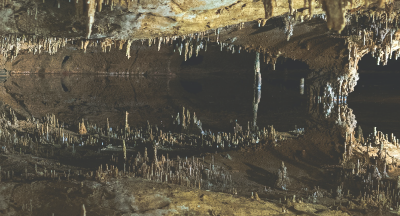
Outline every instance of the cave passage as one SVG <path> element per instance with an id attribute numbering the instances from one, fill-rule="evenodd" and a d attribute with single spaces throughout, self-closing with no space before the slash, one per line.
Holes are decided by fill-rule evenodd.
<path id="1" fill-rule="evenodd" d="M 400 60 L 399 0 L 220 0 L 71 0 L 1 0 L 0 5 L 0 215 L 58 216 L 151 215 L 336 215 L 399 215 L 400 209 L 400 118 L 398 114 L 400 99 Z"/>

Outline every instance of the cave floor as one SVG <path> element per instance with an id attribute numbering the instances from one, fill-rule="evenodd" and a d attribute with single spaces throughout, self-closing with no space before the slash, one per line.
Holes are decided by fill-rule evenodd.
<path id="1" fill-rule="evenodd" d="M 274 123 L 276 130 L 276 141 L 260 135 L 260 141 L 231 147 L 194 145 L 195 136 L 180 130 L 178 125 L 172 123 L 171 115 L 175 116 L 182 106 L 196 112 L 196 116 L 203 121 L 202 127 L 224 132 L 237 121 L 231 122 L 236 114 L 247 110 L 247 114 L 238 115 L 237 122 L 243 124 L 243 135 L 246 130 L 246 119 L 252 119 L 252 100 L 254 92 L 236 84 L 237 78 L 211 77 L 190 77 L 186 76 L 164 77 L 79 76 L 74 75 L 41 77 L 13 75 L 4 83 L 2 94 L 2 108 L 5 120 L 10 108 L 16 112 L 17 124 L 12 119 L 2 122 L 3 130 L 13 129 L 20 137 L 46 139 L 45 133 L 38 135 L 37 119 L 46 126 L 46 114 L 53 113 L 65 124 L 62 130 L 78 141 L 73 146 L 57 141 L 53 144 L 22 143 L 10 146 L 5 139 L 11 138 L 4 134 L 0 140 L 8 149 L 3 148 L 0 157 L 1 172 L 0 211 L 3 215 L 74 215 L 81 213 L 83 204 L 88 215 L 277 215 L 281 214 L 312 215 L 391 215 L 392 210 L 371 206 L 367 208 L 359 195 L 359 189 L 354 186 L 359 181 L 358 177 L 348 177 L 352 170 L 338 165 L 337 157 L 324 146 L 341 139 L 340 129 L 329 127 L 330 123 L 319 115 L 307 114 L 306 98 L 299 93 L 299 88 L 293 88 L 293 83 L 297 83 L 301 75 L 289 76 L 277 73 L 269 75 L 263 86 L 262 100 L 259 104 L 258 123 L 262 135 L 261 124 L 271 131 L 266 123 Z M 176 162 L 178 155 L 190 162 L 201 161 L 204 166 L 217 166 L 220 173 L 229 173 L 232 182 L 228 186 L 218 181 L 211 189 L 202 185 L 200 190 L 196 184 L 168 183 L 143 176 L 134 176 L 141 172 L 124 169 L 122 140 L 94 131 L 106 123 L 104 119 L 110 118 L 111 127 L 123 127 L 126 109 L 130 109 L 128 119 L 132 129 L 145 131 L 149 124 L 164 122 L 149 127 L 162 130 L 179 140 L 176 145 L 159 145 L 158 156 L 167 157 Z M 139 153 L 144 156 L 144 146 L 148 146 L 149 158 L 153 157 L 151 145 L 140 145 L 127 138 L 127 159 L 136 158 Z M 277 173 L 283 160 L 286 166 L 290 183 L 285 191 L 276 187 Z M 78 124 L 83 117 L 88 134 L 80 135 Z M 344 182 L 342 198 L 337 198 L 336 187 Z M 50 122 L 50 137 L 61 138 Z M 168 92 L 162 92 L 156 88 L 161 85 L 167 87 Z M 185 143 L 178 137 L 183 134 L 191 143 Z M 252 80 L 240 79 L 240 83 L 248 83 L 250 89 Z M 305 128 L 306 133 L 293 131 L 295 124 L 297 129 Z M 388 170 L 389 176 L 395 176 L 397 170 Z M 30 115 L 37 116 L 36 120 L 23 118 Z M 101 177 L 96 176 L 100 165 L 102 171 Z M 384 182 L 392 182 L 391 177 Z"/>

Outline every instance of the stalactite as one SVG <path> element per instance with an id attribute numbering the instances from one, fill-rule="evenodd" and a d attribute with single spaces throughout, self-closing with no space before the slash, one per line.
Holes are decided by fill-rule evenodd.
<path id="1" fill-rule="evenodd" d="M 193 53 L 193 45 L 194 44 L 190 43 L 189 54 L 189 59 L 192 57 Z"/>
<path id="2" fill-rule="evenodd" d="M 92 33 L 92 27 L 94 22 L 94 18 L 96 10 L 95 4 L 95 0 L 88 0 L 87 4 L 88 12 L 87 25 L 86 30 L 87 34 L 86 38 L 89 39 Z"/>
<path id="3" fill-rule="evenodd" d="M 97 11 L 100 12 L 102 11 L 102 8 L 103 0 L 96 0 L 97 6 Z"/>
<path id="4" fill-rule="evenodd" d="M 309 19 L 311 19 L 313 17 L 314 13 L 314 1 L 316 0 L 308 0 L 309 8 Z M 337 0 L 340 1 L 342 0 Z"/>
<path id="5" fill-rule="evenodd" d="M 127 41 L 126 54 L 127 58 L 130 59 L 131 58 L 130 51 L 131 45 L 133 41 L 134 40 L 129 40 Z"/>
<path id="6" fill-rule="evenodd" d="M 187 61 L 187 59 L 189 51 L 189 42 L 187 41 L 185 41 L 185 61 Z"/>
<path id="7" fill-rule="evenodd" d="M 265 15 L 265 19 L 261 20 L 260 23 L 260 25 L 262 21 L 262 26 L 264 26 L 267 20 L 271 18 L 272 16 L 273 18 L 273 14 L 276 4 L 276 0 L 263 0 Z"/>
<path id="8" fill-rule="evenodd" d="M 292 15 L 293 15 L 294 11 L 293 6 L 293 0 L 288 0 L 289 8 L 289 14 Z"/>
<path id="9" fill-rule="evenodd" d="M 82 16 L 83 16 L 84 12 L 84 0 L 78 1 L 80 0 L 76 0 L 75 3 L 75 11 L 76 15 L 78 18 Z"/>
<path id="10" fill-rule="evenodd" d="M 326 12 L 327 20 L 327 26 L 329 30 L 334 30 L 339 32 L 339 33 L 344 29 L 345 25 L 345 11 L 343 1 L 345 0 L 323 0 L 322 3 L 323 8 Z"/>
<path id="11" fill-rule="evenodd" d="M 123 49 L 123 45 L 126 43 L 126 40 L 120 40 L 119 43 L 119 50 L 122 50 Z"/>

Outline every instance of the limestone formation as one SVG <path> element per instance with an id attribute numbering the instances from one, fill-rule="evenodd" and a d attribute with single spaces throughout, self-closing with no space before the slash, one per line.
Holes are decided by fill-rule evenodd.
<path id="1" fill-rule="evenodd" d="M 372 177 L 377 180 L 378 180 L 378 181 L 382 179 L 382 176 L 379 171 L 377 166 L 375 166 L 373 172 Z"/>
<path id="2" fill-rule="evenodd" d="M 81 216 L 86 216 L 86 209 L 84 204 L 82 204 L 81 212 Z M 93 1 L 95 0 L 91 0 Z"/>
<path id="3" fill-rule="evenodd" d="M 287 187 L 290 186 L 290 180 L 287 174 L 287 170 L 286 165 L 285 167 L 283 160 L 281 166 L 277 173 L 278 178 L 275 184 L 276 187 L 281 189 L 283 190 L 287 190 Z"/>
<path id="4" fill-rule="evenodd" d="M 87 130 L 84 123 L 84 119 L 83 118 L 81 123 L 79 123 L 79 134 L 84 135 L 87 133 Z"/>

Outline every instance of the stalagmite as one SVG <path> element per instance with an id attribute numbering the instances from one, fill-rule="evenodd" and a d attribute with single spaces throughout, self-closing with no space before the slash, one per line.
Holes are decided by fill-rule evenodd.
<path id="1" fill-rule="evenodd" d="M 396 183 L 396 188 L 399 189 L 400 189 L 400 176 L 397 176 Z"/>
<path id="2" fill-rule="evenodd" d="M 81 216 L 86 216 L 86 211 L 85 206 L 86 205 L 82 204 L 81 212 Z M 93 1 L 95 0 L 91 0 Z"/>
<path id="3" fill-rule="evenodd" d="M 125 132 L 129 131 L 130 130 L 129 127 L 130 129 L 128 122 L 128 116 L 129 114 L 126 110 L 125 117 Z"/>
<path id="4" fill-rule="evenodd" d="M 109 121 L 107 117 L 107 126 L 106 124 L 107 128 L 106 134 L 109 136 L 110 134 L 110 130 Z"/>
<path id="5" fill-rule="evenodd" d="M 84 119 L 82 119 L 82 123 L 80 124 L 79 133 L 79 134 L 84 135 L 87 133 L 87 130 L 84 123 Z"/>
<path id="6" fill-rule="evenodd" d="M 84 53 L 86 53 L 87 47 L 89 43 L 89 40 L 86 40 L 84 43 L 83 47 L 84 51 Z"/>
<path id="7" fill-rule="evenodd" d="M 123 46 L 126 42 L 126 40 L 119 40 L 119 50 L 122 50 L 123 48 Z"/>
<path id="8" fill-rule="evenodd" d="M 260 201 L 261 199 L 259 197 L 257 192 L 255 192 L 255 200 Z"/>
<path id="9" fill-rule="evenodd" d="M 127 153 L 126 155 L 127 151 L 125 141 L 124 139 L 123 141 L 123 151 L 124 159 L 125 163 L 127 159 Z"/>
<path id="10" fill-rule="evenodd" d="M 380 174 L 377 166 L 375 166 L 374 173 L 373 171 L 372 177 L 378 180 L 379 183 L 379 179 L 380 181 L 382 177 L 381 174 Z"/>
<path id="11" fill-rule="evenodd" d="M 287 186 L 291 185 L 290 184 L 290 180 L 287 175 L 287 168 L 285 166 L 283 160 L 281 166 L 281 167 L 278 171 L 278 179 L 275 184 L 277 188 L 280 188 L 284 190 L 287 190 Z"/>

